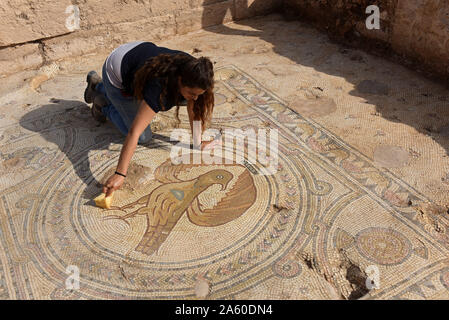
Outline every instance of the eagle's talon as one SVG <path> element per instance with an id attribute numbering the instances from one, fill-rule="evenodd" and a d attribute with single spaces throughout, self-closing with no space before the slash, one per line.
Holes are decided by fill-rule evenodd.
<path id="1" fill-rule="evenodd" d="M 123 207 L 121 207 L 111 206 L 108 210 L 108 211 L 112 211 L 116 210 L 121 211 L 126 213 L 126 212 Z"/>

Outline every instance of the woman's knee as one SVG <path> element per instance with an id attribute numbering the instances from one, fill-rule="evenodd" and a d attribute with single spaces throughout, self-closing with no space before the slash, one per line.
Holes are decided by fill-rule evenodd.
<path id="1" fill-rule="evenodd" d="M 139 145 L 140 144 L 144 144 L 150 142 L 152 138 L 152 134 L 151 130 L 145 131 L 145 132 L 141 134 L 138 140 Z"/>

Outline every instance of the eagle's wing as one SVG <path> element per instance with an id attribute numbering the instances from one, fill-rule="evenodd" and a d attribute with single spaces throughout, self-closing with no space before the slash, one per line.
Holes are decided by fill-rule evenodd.
<path id="1" fill-rule="evenodd" d="M 183 181 L 177 178 L 177 177 L 181 171 L 189 170 L 196 165 L 188 164 L 182 164 L 174 165 L 171 160 L 172 159 L 167 159 L 167 160 L 157 167 L 154 173 L 154 175 L 155 179 L 162 183 L 182 182 L 180 181 Z"/>
<path id="2" fill-rule="evenodd" d="M 188 171 L 193 168 L 197 167 L 204 166 L 204 163 L 194 164 L 193 153 L 182 155 L 183 161 L 179 164 L 173 164 L 171 159 L 168 159 L 157 167 L 154 172 L 155 179 L 162 183 L 180 182 L 183 180 L 178 179 L 178 176 L 181 172 Z M 226 164 L 223 157 L 221 166 L 234 166 L 237 164 Z M 187 162 L 189 164 L 183 164 Z"/>
<path id="3" fill-rule="evenodd" d="M 187 210 L 187 213 L 190 221 L 195 224 L 201 226 L 216 226 L 224 224 L 233 220 L 240 216 L 254 204 L 257 193 L 253 178 L 248 170 L 245 170 L 238 178 L 232 189 L 227 192 L 225 197 L 212 208 L 203 210 L 197 198 Z"/>
<path id="4" fill-rule="evenodd" d="M 143 253 L 147 255 L 150 255 L 158 250 L 158 249 L 168 236 L 170 232 L 181 216 L 180 214 L 176 214 L 176 210 L 178 209 L 179 201 L 161 188 L 157 188 L 151 198 L 153 200 L 149 206 L 139 209 L 139 214 L 145 214 L 147 217 L 147 229 L 135 250 Z"/>

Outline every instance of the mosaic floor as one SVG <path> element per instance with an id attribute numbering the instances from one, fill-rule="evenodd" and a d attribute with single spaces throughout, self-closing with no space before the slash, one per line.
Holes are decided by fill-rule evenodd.
<path id="1" fill-rule="evenodd" d="M 80 102 L 71 107 L 57 109 L 61 101 L 55 100 L 53 105 L 42 106 L 28 113 L 17 124 L 2 126 L 0 139 L 1 173 L 0 185 L 0 299 L 299 299 L 449 299 L 449 221 L 443 216 L 429 216 L 416 209 L 415 203 L 427 203 L 427 199 L 387 170 L 378 168 L 374 162 L 319 125 L 287 108 L 284 102 L 237 67 L 230 65 L 216 70 L 217 85 L 213 128 L 276 128 L 279 134 L 279 161 L 276 175 L 262 175 L 262 163 L 225 165 L 171 165 L 170 160 L 170 128 L 163 126 L 174 118 L 171 112 L 160 116 L 158 131 L 153 142 L 136 149 L 128 184 L 115 193 L 115 209 L 108 211 L 95 207 L 92 200 L 100 191 L 101 182 L 117 164 L 122 139 L 111 125 L 97 127 L 84 104 Z M 65 285 L 71 266 L 79 268 L 80 290 L 68 290 Z M 369 292 L 366 284 L 374 278 L 375 288 Z M 185 112 L 180 114 L 184 125 L 188 121 Z M 177 200 L 182 201 L 182 206 L 174 206 Z"/>

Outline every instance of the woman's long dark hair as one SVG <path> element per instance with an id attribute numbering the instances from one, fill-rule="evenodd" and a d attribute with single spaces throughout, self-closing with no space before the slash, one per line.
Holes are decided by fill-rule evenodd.
<path id="1" fill-rule="evenodd" d="M 178 76 L 181 76 L 181 85 L 193 88 L 199 88 L 206 91 L 202 95 L 198 96 L 193 108 L 194 120 L 200 120 L 202 125 L 202 131 L 209 127 L 211 120 L 214 104 L 214 96 L 213 92 L 214 86 L 214 76 L 213 65 L 209 58 L 203 57 L 197 58 L 181 53 L 179 54 L 162 54 L 147 60 L 143 66 L 136 72 L 134 79 L 134 96 L 139 100 L 143 100 L 144 90 L 147 81 L 153 78 L 159 78 L 163 89 L 159 99 L 162 109 L 165 110 L 161 97 L 173 97 L 176 107 L 176 117 L 179 126 L 180 121 L 179 116 L 179 99 L 181 96 L 178 85 Z"/>

